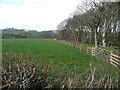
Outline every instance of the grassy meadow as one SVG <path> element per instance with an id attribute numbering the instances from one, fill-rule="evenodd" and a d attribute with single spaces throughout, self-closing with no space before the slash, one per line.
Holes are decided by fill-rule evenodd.
<path id="1" fill-rule="evenodd" d="M 41 63 L 42 63 L 47 60 L 50 61 L 52 61 L 54 65 L 59 66 L 57 67 L 62 67 L 66 65 L 71 67 L 72 66 L 77 66 L 83 70 L 83 68 L 86 69 L 90 66 L 90 63 L 94 63 L 96 65 L 100 63 L 98 59 L 93 56 L 91 56 L 91 55 L 84 52 L 82 52 L 67 45 L 51 39 L 3 39 L 2 42 L 2 49 L 4 53 L 6 51 L 19 53 L 20 52 L 24 54 L 25 56 L 28 53 L 35 55 L 39 58 Z M 111 65 L 106 66 L 105 64 L 105 67 L 110 68 L 111 68 Z"/>
<path id="2" fill-rule="evenodd" d="M 118 87 L 117 84 L 118 75 L 117 74 L 117 68 L 101 60 L 91 55 L 86 53 L 67 45 L 51 39 L 2 39 L 2 46 L 3 58 L 2 56 L 3 62 L 3 67 L 2 71 L 4 75 L 2 83 L 4 84 L 3 88 L 6 88 L 9 80 L 12 80 L 9 82 L 13 82 L 16 84 L 11 84 L 11 88 L 15 87 L 19 88 L 19 87 L 23 82 L 22 87 L 33 88 L 30 90 L 37 88 L 47 88 L 45 87 L 54 88 L 61 88 L 64 86 L 68 88 L 74 88 L 72 87 L 81 88 L 91 88 L 95 87 L 95 88 Z M 13 73 L 11 74 L 6 74 L 6 69 L 8 73 Z M 12 77 L 13 78 L 8 78 L 8 77 Z M 18 81 L 17 77 L 18 78 L 20 79 Z M 105 86 L 104 84 L 105 81 Z"/>
<path id="3" fill-rule="evenodd" d="M 4 39 L 2 40 L 3 48 L 2 46 L 3 51 L 13 51 L 17 53 L 20 52 L 25 53 L 23 54 L 30 53 L 36 55 L 43 60 L 49 60 L 53 61 L 56 65 L 64 66 L 62 65 L 67 64 L 70 65 L 68 64 L 78 65 L 83 67 L 83 66 L 87 67 L 92 60 L 97 60 L 96 58 L 90 55 L 83 52 L 80 52 L 80 51 L 69 46 L 62 43 L 60 43 L 57 41 L 50 39 Z"/>

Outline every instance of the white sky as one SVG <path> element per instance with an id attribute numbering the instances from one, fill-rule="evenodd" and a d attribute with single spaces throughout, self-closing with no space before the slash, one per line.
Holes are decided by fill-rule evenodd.
<path id="1" fill-rule="evenodd" d="M 58 24 L 62 21 L 67 18 L 76 10 L 76 6 L 82 2 L 82 0 L 0 0 L 0 29 L 7 28 L 9 27 L 10 28 L 12 27 L 20 29 L 29 29 L 41 31 L 44 30 L 55 30 Z"/>

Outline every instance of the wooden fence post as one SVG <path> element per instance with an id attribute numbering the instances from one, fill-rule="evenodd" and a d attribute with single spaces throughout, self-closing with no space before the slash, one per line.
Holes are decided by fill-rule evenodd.
<path id="1" fill-rule="evenodd" d="M 87 53 L 89 53 L 89 47 L 87 47 Z"/>
<path id="2" fill-rule="evenodd" d="M 113 51 L 111 50 L 110 54 L 110 58 L 109 63 L 111 63 L 112 59 L 112 57 Z"/>
<path id="3" fill-rule="evenodd" d="M 79 48 L 80 52 L 81 50 L 81 45 Z"/>
<path id="4" fill-rule="evenodd" d="M 69 41 L 69 45 L 70 47 L 70 43 Z"/>
<path id="5" fill-rule="evenodd" d="M 79 43 L 77 43 L 77 48 L 79 48 Z"/>
<path id="6" fill-rule="evenodd" d="M 92 47 L 92 53 L 91 53 L 94 57 L 95 55 L 95 49 L 96 48 Z"/>
<path id="7" fill-rule="evenodd" d="M 67 41 L 67 45 L 69 45 L 69 41 Z"/>

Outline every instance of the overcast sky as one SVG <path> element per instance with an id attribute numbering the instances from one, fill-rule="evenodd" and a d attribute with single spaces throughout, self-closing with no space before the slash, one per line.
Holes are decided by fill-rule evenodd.
<path id="1" fill-rule="evenodd" d="M 20 29 L 29 29 L 41 31 L 44 30 L 55 30 L 58 24 L 62 21 L 67 18 L 76 10 L 76 6 L 82 2 L 82 0 L 0 0 L 0 29 L 7 28 L 9 27 L 10 28 L 12 27 Z"/>

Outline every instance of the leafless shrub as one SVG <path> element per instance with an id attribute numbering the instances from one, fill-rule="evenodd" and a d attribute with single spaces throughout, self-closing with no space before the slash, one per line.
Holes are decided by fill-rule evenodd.
<path id="1" fill-rule="evenodd" d="M 38 60 L 32 55 L 30 55 L 28 54 L 24 56 L 22 53 L 17 54 L 15 53 L 10 53 L 4 52 L 6 53 L 3 53 L 2 77 L 2 88 L 3 90 L 16 88 L 17 89 L 28 89 L 35 90 L 40 88 L 45 89 L 59 88 L 63 89 L 67 88 L 69 89 L 82 88 L 118 88 L 118 78 L 118 73 L 116 73 L 117 76 L 113 76 L 109 74 L 102 74 L 97 72 L 99 72 L 96 67 L 96 65 L 94 68 L 92 64 L 90 64 L 90 68 L 88 69 L 83 73 L 79 73 L 80 69 L 74 66 L 70 68 L 72 68 L 72 70 L 67 67 L 63 67 L 63 68 L 60 72 L 56 73 L 56 71 L 54 68 L 54 67 L 51 62 L 45 62 L 40 64 L 40 60 Z"/>
<path id="2" fill-rule="evenodd" d="M 3 58 L 2 63 L 3 61 L 2 65 L 3 63 L 2 68 L 2 86 L 3 84 L 2 88 L 4 89 L 5 88 L 21 88 L 19 89 L 26 88 L 31 88 L 31 85 L 35 86 L 33 85 L 38 82 L 35 82 L 41 78 L 38 78 L 38 73 L 40 73 L 36 71 L 38 71 L 38 64 L 39 64 L 35 58 L 34 57 L 30 58 L 32 56 L 26 55 L 26 57 L 24 57 L 22 53 L 17 54 L 13 53 L 9 54 L 11 53 L 3 53 Z M 29 62 L 28 60 L 29 58 Z"/>

